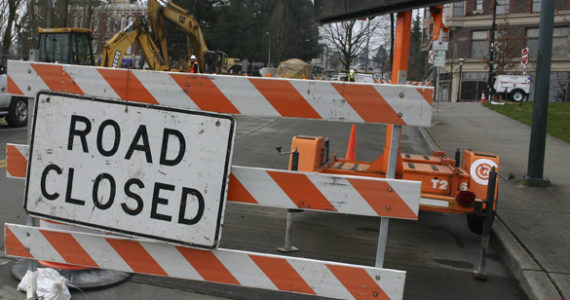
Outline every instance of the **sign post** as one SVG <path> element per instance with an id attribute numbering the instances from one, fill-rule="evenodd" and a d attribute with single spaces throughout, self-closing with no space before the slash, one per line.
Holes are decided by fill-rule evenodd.
<path id="1" fill-rule="evenodd" d="M 438 39 L 432 41 L 432 49 L 428 53 L 428 63 L 433 64 L 434 80 L 434 91 L 435 111 L 436 111 L 434 123 L 438 123 L 439 110 L 439 106 L 437 94 L 438 86 L 438 68 L 445 66 L 445 60 L 446 52 L 448 49 L 448 42 L 442 39 L 444 33 L 440 31 L 440 35 Z"/>
<path id="2" fill-rule="evenodd" d="M 528 60 L 528 56 L 529 48 L 527 47 L 525 48 L 523 48 L 521 52 L 521 63 L 523 66 L 523 75 L 526 75 L 527 69 Z"/>
<path id="3" fill-rule="evenodd" d="M 436 67 L 444 67 L 445 63 L 446 51 L 440 50 L 430 50 L 428 54 L 428 63 L 433 64 L 435 68 Z"/>
<path id="4" fill-rule="evenodd" d="M 209 248 L 217 247 L 221 232 L 221 226 L 227 191 L 233 143 L 235 138 L 234 121 L 231 116 L 125 102 L 91 99 L 68 95 L 40 93 L 37 97 L 25 195 L 25 209 L 30 215 L 134 236 L 143 237 L 174 243 Z"/>

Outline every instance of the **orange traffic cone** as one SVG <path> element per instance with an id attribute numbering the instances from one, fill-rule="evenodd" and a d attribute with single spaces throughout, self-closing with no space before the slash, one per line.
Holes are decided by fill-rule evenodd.
<path id="1" fill-rule="evenodd" d="M 481 98 L 480 103 L 482 104 L 486 103 L 485 91 L 483 89 L 481 96 Z"/>
<path id="2" fill-rule="evenodd" d="M 348 144 L 345 157 L 345 160 L 353 161 L 357 159 L 355 158 L 356 152 L 356 128 L 354 123 L 352 126 Z"/>

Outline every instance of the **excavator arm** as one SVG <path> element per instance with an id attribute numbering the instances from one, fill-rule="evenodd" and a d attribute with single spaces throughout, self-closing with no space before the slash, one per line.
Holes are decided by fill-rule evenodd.
<path id="1" fill-rule="evenodd" d="M 138 33 L 135 29 L 132 22 L 130 25 L 126 27 L 123 31 L 117 33 L 109 40 L 104 45 L 101 63 L 100 65 L 104 67 L 119 67 L 123 59 L 127 49 L 134 43 L 137 37 Z"/>
<path id="2" fill-rule="evenodd" d="M 142 16 L 138 18 L 123 31 L 116 34 L 113 38 L 108 41 L 104 47 L 103 56 L 101 66 L 112 67 L 119 67 L 126 51 L 135 40 L 139 43 L 149 67 L 154 70 L 170 70 L 166 33 L 164 31 L 164 19 L 168 20 L 186 32 L 189 41 L 188 56 L 195 55 L 198 61 L 201 72 L 216 73 L 223 73 L 227 71 L 227 55 L 221 51 L 209 51 L 205 42 L 204 35 L 197 21 L 190 12 L 175 4 L 170 1 L 148 0 L 148 19 Z M 149 32 L 149 27 L 153 31 Z"/>
<path id="3" fill-rule="evenodd" d="M 165 70 L 170 70 L 168 62 L 163 59 L 159 49 L 154 42 L 153 42 L 147 29 L 147 24 L 144 17 L 138 17 L 134 22 L 130 24 L 122 31 L 116 34 L 105 44 L 102 57 L 101 66 L 108 67 L 120 67 L 121 63 L 128 48 L 136 41 L 137 41 L 144 54 L 145 59 L 151 69 L 164 71 Z"/>
<path id="4" fill-rule="evenodd" d="M 202 30 L 198 22 L 190 12 L 170 1 L 148 0 L 148 15 L 150 24 L 156 41 L 164 58 L 168 58 L 168 53 L 166 45 L 166 37 L 164 31 L 164 19 L 168 20 L 186 32 L 191 47 L 188 48 L 188 54 L 189 58 L 193 54 L 196 56 L 201 70 L 206 71 L 222 72 L 219 67 L 212 69 L 206 67 L 207 63 L 216 66 L 224 63 L 225 53 L 209 51 L 206 44 Z"/>

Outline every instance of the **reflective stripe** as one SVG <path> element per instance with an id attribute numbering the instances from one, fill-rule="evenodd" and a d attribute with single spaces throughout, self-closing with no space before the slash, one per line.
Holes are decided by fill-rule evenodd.
<path id="1" fill-rule="evenodd" d="M 7 256 L 32 258 L 62 263 L 72 263 L 122 271 L 164 276 L 249 287 L 343 299 L 402 299 L 406 273 L 403 271 L 293 257 L 226 249 L 206 250 L 120 237 L 74 232 L 67 232 L 5 223 L 5 248 Z M 52 238 L 47 239 L 43 236 L 57 237 L 66 241 L 70 244 L 64 247 Z"/>

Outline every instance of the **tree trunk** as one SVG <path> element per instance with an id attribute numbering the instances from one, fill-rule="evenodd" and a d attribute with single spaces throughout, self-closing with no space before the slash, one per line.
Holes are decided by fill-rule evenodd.
<path id="1" fill-rule="evenodd" d="M 67 23 L 68 9 L 68 4 L 69 0 L 65 0 L 63 4 L 63 27 L 68 27 Z"/>
<path id="2" fill-rule="evenodd" d="M 9 50 L 11 46 L 12 40 L 12 31 L 13 25 L 16 15 L 17 4 L 17 0 L 7 0 L 8 2 L 8 18 L 6 26 L 6 29 L 2 38 L 2 54 L 1 52 L 2 57 L 8 57 L 9 55 Z"/>
<path id="3" fill-rule="evenodd" d="M 393 60 L 394 44 L 394 16 L 391 12 L 390 15 L 390 55 L 390 66 L 394 65 L 393 64 Z"/>
<path id="4" fill-rule="evenodd" d="M 36 0 L 30 0 L 28 3 L 28 24 L 30 32 L 31 46 L 30 44 L 31 48 L 32 48 L 36 47 L 37 41 L 37 34 L 38 22 L 36 12 Z"/>
<path id="5" fill-rule="evenodd" d="M 87 13 L 87 18 L 86 22 L 87 22 L 85 26 L 87 28 L 91 28 L 91 22 L 94 9 L 93 4 L 94 6 L 93 0 L 89 0 L 88 2 Z"/>

